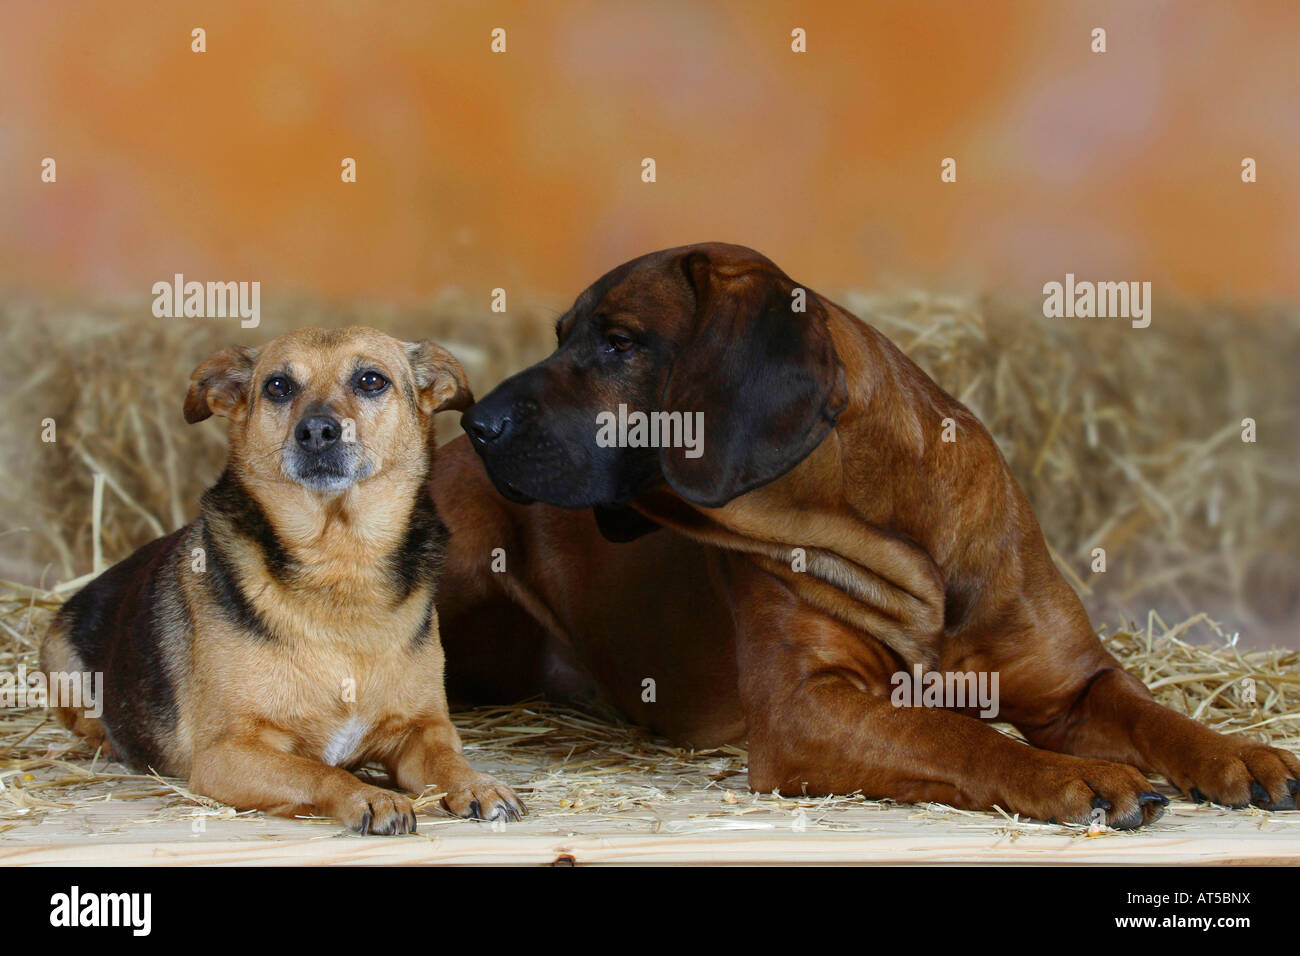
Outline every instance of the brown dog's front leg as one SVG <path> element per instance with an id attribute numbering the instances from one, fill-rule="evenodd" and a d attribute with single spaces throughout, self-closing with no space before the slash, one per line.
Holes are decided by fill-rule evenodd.
<path id="1" fill-rule="evenodd" d="M 411 802 L 407 796 L 361 782 L 347 770 L 286 753 L 261 737 L 227 739 L 196 754 L 191 765 L 190 786 L 196 792 L 241 809 L 255 809 L 281 816 L 320 814 L 334 817 L 360 833 L 402 834 L 416 831 L 416 819 Z"/>
<path id="2" fill-rule="evenodd" d="M 1240 807 L 1252 804 L 1271 810 L 1294 810 L 1300 797 L 1300 759 L 1291 753 L 1238 736 L 1220 734 L 1155 702 L 1145 686 L 1117 666 L 1093 674 L 1070 709 L 1043 728 L 1024 728 L 1029 739 L 1040 746 L 1078 755 L 1129 762 L 1165 777 L 1194 799 Z"/>
<path id="3" fill-rule="evenodd" d="M 420 793 L 430 786 L 446 792 L 442 802 L 449 811 L 457 816 L 478 819 L 511 821 L 520 819 L 526 812 L 524 804 L 511 789 L 487 774 L 473 770 L 463 756 L 460 740 L 449 720 L 432 719 L 413 724 L 389 767 L 400 787 L 415 793 Z"/>
<path id="4" fill-rule="evenodd" d="M 1153 790 L 1143 774 L 1133 766 L 1048 752 L 1017 742 L 973 718 L 936 708 L 896 708 L 888 698 L 863 690 L 842 676 L 827 672 L 810 674 L 797 692 L 783 699 L 750 700 L 746 707 L 750 728 L 750 781 L 754 790 L 812 794 L 855 793 L 907 802 L 938 802 L 965 809 L 990 810 L 996 807 L 1038 819 L 1085 824 L 1092 821 L 1094 809 L 1104 809 L 1108 825 L 1124 829 L 1151 822 L 1162 813 L 1167 800 Z"/>
<path id="5" fill-rule="evenodd" d="M 1119 828 L 1138 826 L 1158 818 L 1167 802 L 1134 766 L 1044 751 L 1012 739 L 974 718 L 939 708 L 894 706 L 890 678 L 901 665 L 883 645 L 809 609 L 806 605 L 777 601 L 774 589 L 759 611 L 747 614 L 739 638 L 740 689 L 749 733 L 751 787 L 756 790 L 815 794 L 856 793 L 908 802 L 935 801 L 966 809 L 990 810 L 994 807 L 1044 820 L 1089 824 L 1097 807 L 1105 811 L 1107 824 Z"/>

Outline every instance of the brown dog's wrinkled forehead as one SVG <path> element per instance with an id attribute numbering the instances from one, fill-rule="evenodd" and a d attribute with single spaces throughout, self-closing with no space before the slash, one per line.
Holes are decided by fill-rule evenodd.
<path id="1" fill-rule="evenodd" d="M 593 310 L 653 313 L 655 306 L 679 301 L 692 294 L 691 276 L 686 271 L 687 261 L 698 262 L 716 273 L 733 276 L 755 271 L 782 274 L 780 269 L 767 257 L 748 247 L 728 243 L 706 242 L 664 249 L 629 260 L 605 274 L 577 297 L 572 308 L 556 321 L 557 334 L 562 340 L 579 316 L 590 314 Z"/>

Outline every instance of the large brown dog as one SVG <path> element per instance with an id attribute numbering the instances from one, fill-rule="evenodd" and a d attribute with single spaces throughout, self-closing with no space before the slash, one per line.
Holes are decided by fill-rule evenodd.
<path id="1" fill-rule="evenodd" d="M 557 323 L 559 347 L 551 357 L 505 382 L 463 416 L 468 436 L 443 449 L 432 493 L 452 533 L 441 607 L 452 692 L 487 700 L 543 691 L 568 699 L 599 698 L 650 728 L 698 745 L 748 739 L 750 786 L 759 791 L 847 793 L 1011 811 L 1043 819 L 1086 823 L 1100 807 L 1111 826 L 1133 827 L 1157 818 L 1166 803 L 1140 771 L 1161 773 L 1191 796 L 1228 805 L 1294 809 L 1300 763 L 1294 755 L 1241 737 L 1223 736 L 1162 706 L 1102 648 L 1079 600 L 1054 566 L 1033 513 L 991 437 L 972 414 L 869 325 L 793 281 L 765 257 L 743 247 L 711 244 L 667 250 L 626 263 L 587 289 Z M 916 668 L 999 675 L 1000 717 L 1018 726 L 1032 747 L 1002 735 L 968 708 L 895 707 L 893 677 Z M 704 413 L 703 454 L 687 448 L 603 447 L 598 414 L 634 411 Z"/>
<path id="2" fill-rule="evenodd" d="M 220 415 L 228 420 L 230 454 L 224 474 L 203 496 L 199 520 L 146 546 L 99 576 L 61 608 L 41 648 L 42 666 L 51 676 L 95 672 L 103 674 L 102 716 L 55 702 L 58 719 L 136 770 L 188 777 L 194 790 L 241 808 L 289 815 L 328 814 L 365 834 L 413 832 L 417 823 L 409 797 L 359 781 L 349 770 L 371 761 L 384 764 L 399 787 L 417 793 L 435 785 L 448 809 L 462 816 L 515 820 L 525 809 L 508 787 L 468 766 L 445 703 L 442 651 L 433 600 L 446 532 L 424 490 L 432 466 L 433 414 L 444 408 L 463 409 L 473 400 L 457 359 L 432 342 L 406 343 L 361 327 L 340 330 L 307 329 L 281 336 L 258 350 L 234 347 L 214 355 L 194 371 L 183 410 L 189 423 Z"/>

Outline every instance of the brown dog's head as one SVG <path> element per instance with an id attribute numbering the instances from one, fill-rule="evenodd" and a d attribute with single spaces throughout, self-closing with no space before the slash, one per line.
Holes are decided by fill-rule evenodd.
<path id="1" fill-rule="evenodd" d="M 316 492 L 335 493 L 380 474 L 399 469 L 424 469 L 431 416 L 442 409 L 464 409 L 473 402 L 462 367 L 450 353 L 431 342 L 404 343 L 370 328 L 356 327 L 337 330 L 305 329 L 282 335 L 259 349 L 231 346 L 196 367 L 183 408 L 187 422 L 195 423 L 216 414 L 230 421 L 230 460 L 243 476 L 270 482 L 291 482 Z"/>
<path id="2" fill-rule="evenodd" d="M 701 506 L 716 507 L 791 470 L 824 439 L 848 401 L 843 368 L 835 352 L 819 297 L 799 286 L 766 258 L 745 247 L 706 243 L 653 253 L 619 266 L 583 292 L 557 323 L 558 349 L 547 359 L 507 380 L 466 413 L 461 422 L 499 491 L 515 501 L 537 500 L 564 507 L 625 506 L 663 479 L 681 497 Z M 649 427 L 638 436 L 636 412 Z M 687 434 L 695 444 L 682 447 Z"/>

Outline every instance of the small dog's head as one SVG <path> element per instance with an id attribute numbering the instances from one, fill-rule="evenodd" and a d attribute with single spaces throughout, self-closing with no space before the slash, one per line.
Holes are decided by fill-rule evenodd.
<path id="1" fill-rule="evenodd" d="M 315 492 L 338 493 L 368 479 L 397 470 L 422 474 L 427 466 L 431 419 L 438 410 L 467 408 L 473 401 L 462 366 L 450 353 L 430 341 L 405 343 L 370 328 L 353 327 L 336 330 L 305 329 L 282 335 L 261 348 L 230 347 L 209 358 L 194 370 L 183 409 L 187 423 L 199 422 L 215 414 L 230 420 L 230 462 L 243 476 L 269 482 L 290 482 Z"/>

